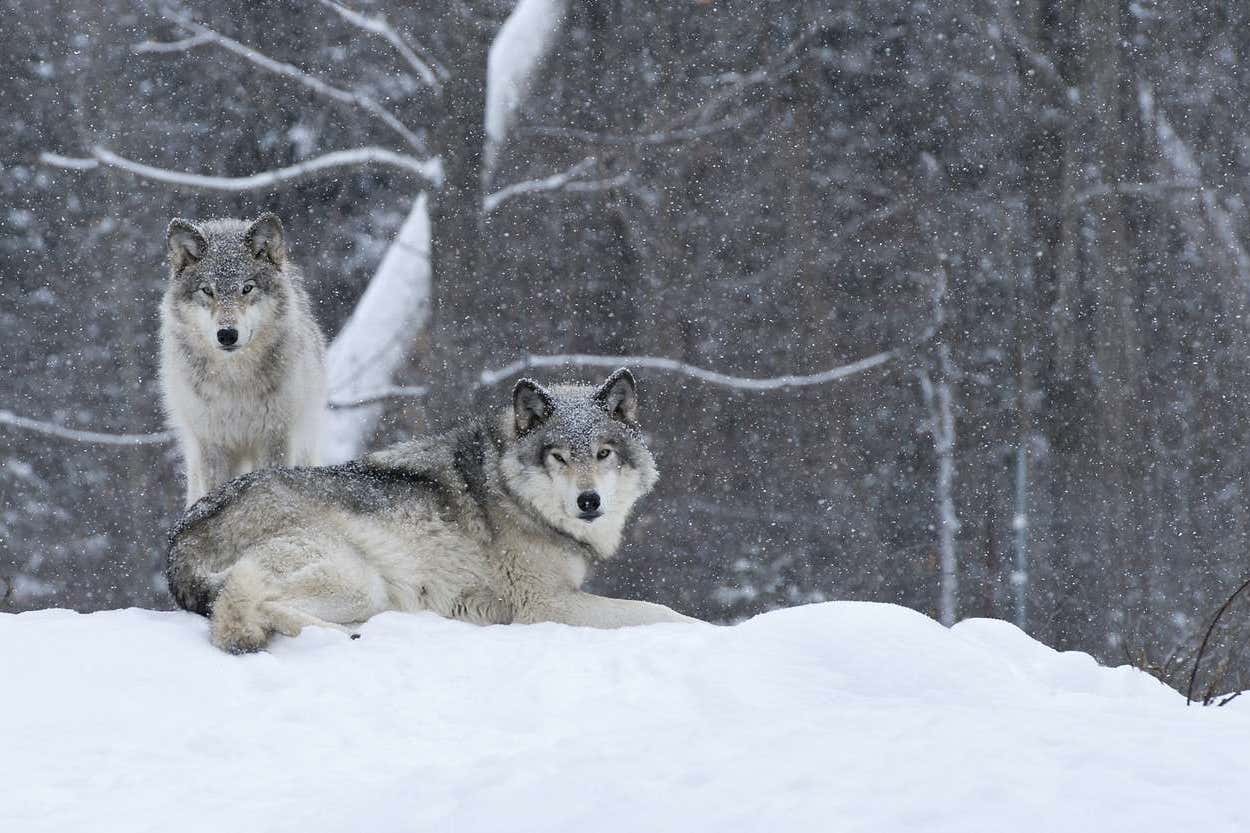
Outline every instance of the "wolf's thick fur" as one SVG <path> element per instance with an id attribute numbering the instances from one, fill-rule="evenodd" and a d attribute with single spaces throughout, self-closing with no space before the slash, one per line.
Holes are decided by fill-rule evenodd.
<path id="1" fill-rule="evenodd" d="M 212 641 L 231 653 L 259 650 L 274 632 L 292 635 L 308 624 L 349 625 L 386 610 L 427 611 L 478 624 L 551 621 L 600 627 L 694 621 L 658 604 L 598 597 L 579 590 L 589 565 L 614 555 L 633 505 L 657 481 L 656 467 L 636 425 L 636 397 L 633 376 L 621 369 L 599 387 L 544 387 L 525 379 L 516 384 L 512 409 L 439 436 L 403 443 L 341 466 L 255 471 L 211 493 L 190 509 L 172 533 L 167 578 L 180 606 L 212 617 Z"/>
<path id="2" fill-rule="evenodd" d="M 251 223 L 230 219 L 193 223 L 175 218 L 166 232 L 172 271 L 161 309 L 161 385 L 167 418 L 179 439 L 186 467 L 186 502 L 188 506 L 215 487 L 251 470 L 275 466 L 314 465 L 319 462 L 318 441 L 325 402 L 324 338 L 315 321 L 299 270 L 287 258 L 282 226 L 275 214 L 267 213 Z"/>

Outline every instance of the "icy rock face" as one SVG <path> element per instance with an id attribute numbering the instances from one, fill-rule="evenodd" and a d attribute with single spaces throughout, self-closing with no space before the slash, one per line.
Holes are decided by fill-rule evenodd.
<path id="1" fill-rule="evenodd" d="M 1053 652 L 1002 621 L 970 620 L 951 629 L 893 604 L 829 603 L 768 613 L 734 627 L 664 625 L 603 632 L 555 625 L 476 627 L 427 615 L 382 614 L 363 626 L 360 640 L 318 629 L 275 641 L 269 652 L 242 658 L 225 655 L 208 645 L 205 620 L 189 614 L 125 610 L 85 615 L 60 610 L 0 617 L 0 652 L 7 667 L 0 705 L 7 718 L 0 782 L 16 800 L 0 803 L 0 829 L 57 833 L 149 830 L 174 818 L 180 831 L 537 830 L 549 831 L 748 830 L 994 831 L 1240 829 L 1250 717 L 1243 711 L 1185 709 L 1183 698 L 1140 671 L 1100 667 L 1085 654 Z"/>

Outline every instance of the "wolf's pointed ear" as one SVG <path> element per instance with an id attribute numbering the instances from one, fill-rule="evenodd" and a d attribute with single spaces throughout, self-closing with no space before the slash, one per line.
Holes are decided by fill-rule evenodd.
<path id="1" fill-rule="evenodd" d="M 203 258 L 207 248 L 206 240 L 203 234 L 195 225 L 188 221 L 180 218 L 174 218 L 167 227 L 167 243 L 172 264 L 177 271 L 190 264 L 197 262 Z"/>
<path id="2" fill-rule="evenodd" d="M 252 223 L 245 234 L 245 245 L 254 257 L 266 260 L 277 266 L 282 266 L 286 256 L 283 227 L 279 218 L 274 212 L 264 212 Z"/>
<path id="3" fill-rule="evenodd" d="M 593 393 L 593 400 L 607 411 L 611 417 L 630 425 L 636 425 L 638 408 L 637 386 L 632 373 L 626 368 L 620 368 L 609 376 L 607 380 Z"/>
<path id="4" fill-rule="evenodd" d="M 549 392 L 536 382 L 527 378 L 521 378 L 513 388 L 513 397 L 515 428 L 518 437 L 523 436 L 550 416 L 554 407 L 552 398 Z"/>

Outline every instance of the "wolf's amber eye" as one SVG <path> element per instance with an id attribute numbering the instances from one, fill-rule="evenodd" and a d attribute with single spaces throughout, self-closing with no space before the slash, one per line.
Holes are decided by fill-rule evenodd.
<path id="1" fill-rule="evenodd" d="M 212 288 L 208 285 L 204 285 L 199 288 L 202 293 L 209 297 L 214 297 L 214 293 Z"/>
<path id="2" fill-rule="evenodd" d="M 597 455 L 597 459 L 601 460 L 605 460 L 609 458 L 612 453 L 612 449 L 608 448 L 603 448 L 598 451 Z"/>
<path id="3" fill-rule="evenodd" d="M 245 295 L 250 293 L 255 287 L 254 283 L 249 282 L 249 283 L 244 284 L 240 292 Z"/>
<path id="4" fill-rule="evenodd" d="M 555 459 L 559 463 L 563 465 L 568 463 L 566 459 L 563 455 L 558 452 L 552 451 L 550 456 Z"/>

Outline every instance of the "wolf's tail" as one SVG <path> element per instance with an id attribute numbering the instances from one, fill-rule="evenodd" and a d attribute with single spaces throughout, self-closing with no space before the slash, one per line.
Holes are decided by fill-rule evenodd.
<path id="1" fill-rule="evenodd" d="M 170 545 L 166 567 L 166 576 L 170 592 L 178 606 L 186 610 L 207 616 L 211 614 L 215 600 L 220 592 L 224 578 L 219 571 L 209 571 L 191 543 L 175 539 Z"/>
<path id="2" fill-rule="evenodd" d="M 238 559 L 239 553 L 223 550 L 212 534 L 211 524 L 226 507 L 266 472 L 262 471 L 245 475 L 217 488 L 188 508 L 171 530 L 168 541 L 166 576 L 170 591 L 180 608 L 203 615 L 210 615 L 215 600 L 225 580 L 225 573 Z"/>

